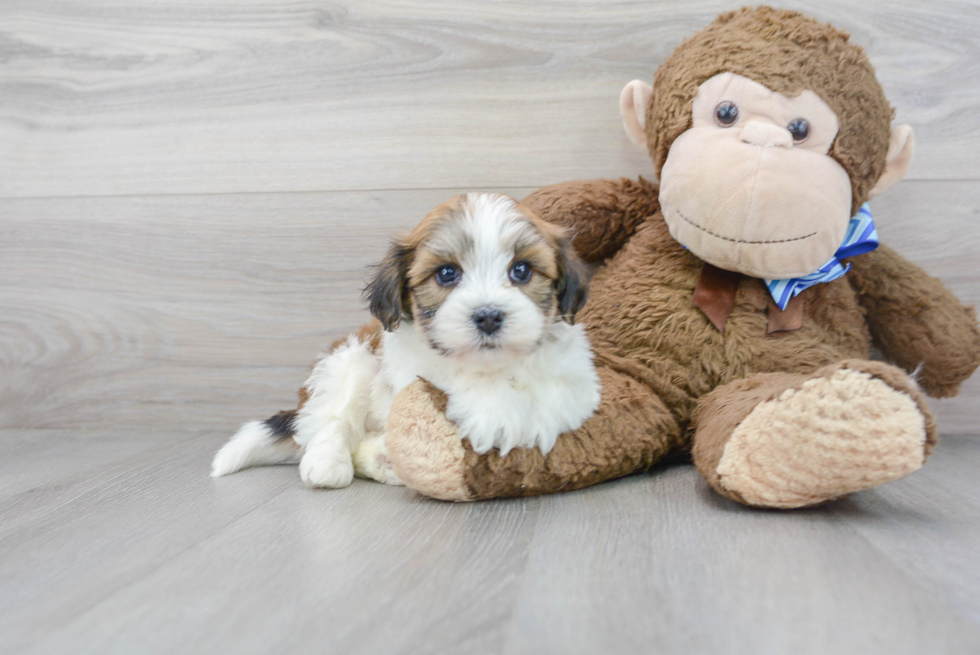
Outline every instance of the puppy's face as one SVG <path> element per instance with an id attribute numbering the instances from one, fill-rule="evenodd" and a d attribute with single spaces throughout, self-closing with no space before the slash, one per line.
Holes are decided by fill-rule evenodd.
<path id="1" fill-rule="evenodd" d="M 509 197 L 491 194 L 468 194 L 451 199 L 434 210 L 406 238 L 394 244 L 365 292 L 372 312 L 388 330 L 394 330 L 401 320 L 413 321 L 432 347 L 444 355 L 459 356 L 476 353 L 487 355 L 527 353 L 539 344 L 551 324 L 560 318 L 570 322 L 585 300 L 585 282 L 581 266 L 560 229 L 542 221 Z"/>

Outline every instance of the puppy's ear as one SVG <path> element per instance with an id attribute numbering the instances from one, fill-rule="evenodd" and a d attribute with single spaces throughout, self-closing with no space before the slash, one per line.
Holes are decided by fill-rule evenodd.
<path id="1" fill-rule="evenodd" d="M 557 283 L 558 308 L 562 319 L 570 324 L 574 324 L 574 318 L 577 313 L 586 303 L 588 290 L 588 273 L 584 265 L 572 248 L 570 239 L 562 237 L 558 242 L 557 247 L 558 278 Z"/>
<path id="2" fill-rule="evenodd" d="M 403 318 L 411 319 L 411 312 L 408 300 L 407 275 L 414 252 L 413 247 L 401 242 L 394 242 L 390 247 L 386 256 L 378 265 L 376 273 L 363 292 L 363 296 L 368 305 L 370 313 L 382 323 L 383 328 L 387 331 L 395 330 Z"/>

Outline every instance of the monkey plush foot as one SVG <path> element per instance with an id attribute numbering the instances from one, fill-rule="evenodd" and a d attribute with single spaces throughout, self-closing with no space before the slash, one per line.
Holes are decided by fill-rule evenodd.
<path id="1" fill-rule="evenodd" d="M 762 507 L 791 508 L 812 505 L 898 479 L 920 468 L 936 440 L 932 417 L 916 385 L 899 369 L 877 362 L 851 361 L 827 367 L 810 376 L 778 374 L 758 375 L 726 385 L 705 398 L 699 410 L 694 452 L 697 467 L 718 491 L 745 504 Z"/>

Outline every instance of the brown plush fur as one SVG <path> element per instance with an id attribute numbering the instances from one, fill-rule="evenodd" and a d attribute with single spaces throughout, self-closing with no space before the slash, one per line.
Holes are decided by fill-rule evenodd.
<path id="1" fill-rule="evenodd" d="M 956 396 L 962 381 L 967 379 L 980 364 L 980 355 L 976 350 L 977 333 L 976 310 L 972 307 L 964 307 L 939 279 L 928 276 L 920 268 L 898 256 L 891 248 L 882 245 L 876 251 L 848 260 L 854 269 L 848 276 L 867 315 L 867 320 L 878 345 L 898 365 L 910 371 L 923 366 L 917 378 L 920 385 L 931 395 L 938 398 Z"/>
<path id="2" fill-rule="evenodd" d="M 641 177 L 636 181 L 624 179 L 611 188 L 607 180 L 566 182 L 545 187 L 535 192 L 534 201 L 535 206 L 547 208 L 551 222 L 571 229 L 572 245 L 585 263 L 601 262 L 619 250 L 633 234 L 637 226 L 655 213 L 659 208 L 656 185 Z"/>
<path id="3" fill-rule="evenodd" d="M 921 388 L 932 395 L 951 396 L 980 363 L 980 332 L 973 309 L 966 308 L 940 283 L 887 247 L 851 259 L 854 269 L 842 278 L 807 289 L 801 328 L 767 334 L 769 295 L 760 279 L 742 278 L 723 333 L 691 301 L 704 263 L 671 238 L 659 208 L 656 186 L 642 179 L 571 182 L 540 189 L 523 202 L 543 219 L 570 229 L 582 258 L 600 266 L 591 282 L 590 301 L 578 318 L 587 327 L 603 389 L 599 411 L 577 432 L 562 435 L 548 456 L 517 448 L 502 459 L 494 452 L 479 456 L 467 446 L 462 454 L 432 445 L 419 431 L 402 428 L 431 420 L 440 413 L 430 394 L 417 394 L 389 418 L 389 443 L 395 443 L 403 465 L 426 472 L 408 485 L 430 496 L 463 482 L 465 500 L 569 490 L 645 469 L 671 454 L 690 454 L 710 484 L 731 498 L 744 500 L 719 484 L 717 468 L 726 444 L 741 421 L 764 402 L 842 368 L 861 371 L 911 399 L 910 412 L 920 414 L 925 435 L 910 470 L 921 463 L 935 442 L 935 423 L 918 387 L 906 373 L 918 368 Z M 851 175 L 856 209 L 883 171 L 891 112 L 863 52 L 841 32 L 791 12 L 762 8 L 727 14 L 681 46 L 657 73 L 654 98 L 647 120 L 650 150 L 659 171 L 671 142 L 691 124 L 691 102 L 701 81 L 723 71 L 734 71 L 786 94 L 812 88 L 838 113 L 841 129 L 831 153 Z M 869 361 L 872 340 L 897 366 Z M 861 478 L 860 466 L 841 488 L 853 490 Z M 841 494 L 828 488 L 824 500 Z"/>
<path id="4" fill-rule="evenodd" d="M 794 96 L 807 89 L 814 91 L 835 111 L 839 120 L 839 133 L 829 153 L 849 173 L 853 189 L 852 215 L 856 213 L 885 168 L 893 110 L 874 78 L 874 71 L 862 47 L 849 42 L 849 34 L 793 11 L 761 7 L 725 13 L 703 30 L 681 44 L 657 70 L 654 81 L 654 91 L 647 109 L 646 127 L 650 152 L 659 175 L 673 141 L 692 126 L 691 106 L 700 85 L 717 74 L 731 72 L 751 79 L 787 96 Z"/>

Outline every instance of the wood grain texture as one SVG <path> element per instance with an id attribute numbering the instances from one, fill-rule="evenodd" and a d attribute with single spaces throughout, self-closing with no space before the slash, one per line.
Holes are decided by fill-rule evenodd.
<path id="1" fill-rule="evenodd" d="M 388 238 L 415 224 L 431 208 L 458 190 L 293 194 L 263 194 L 0 200 L 0 394 L 0 427 L 220 427 L 230 431 L 242 421 L 290 407 L 318 351 L 367 319 L 359 295 L 372 265 L 382 257 Z M 906 182 L 873 203 L 882 238 L 932 274 L 942 277 L 967 304 L 980 303 L 976 263 L 980 258 L 980 232 L 975 228 L 980 200 L 980 185 L 968 182 Z M 935 404 L 944 434 L 976 432 L 980 383 L 971 379 L 960 397 Z M 527 189 L 506 189 L 521 198 Z"/>
<path id="2" fill-rule="evenodd" d="M 979 642 L 980 501 L 974 479 L 980 463 L 980 438 L 946 438 L 925 468 L 902 481 L 817 509 L 788 512 L 750 510 L 716 496 L 690 466 L 673 467 L 576 492 L 548 497 L 459 505 L 422 499 L 409 491 L 359 480 L 345 490 L 311 491 L 302 486 L 295 467 L 262 467 L 217 480 L 207 478 L 208 457 L 224 440 L 224 434 L 160 433 L 157 443 L 107 466 L 102 453 L 74 453 L 79 471 L 49 475 L 45 463 L 68 453 L 79 434 L 0 430 L 0 462 L 12 455 L 37 477 L 35 484 L 7 498 L 45 497 L 40 505 L 0 503 L 0 651 L 32 653 L 317 652 L 370 653 L 654 653 L 974 653 Z M 100 432 L 83 438 L 125 447 L 132 439 L 120 432 Z"/>
<path id="3" fill-rule="evenodd" d="M 7 0 L 0 9 L 0 197 L 533 186 L 569 179 L 650 173 L 652 167 L 644 152 L 631 147 L 621 128 L 617 105 L 619 90 L 632 78 L 651 79 L 655 68 L 684 39 L 741 0 L 591 2 L 569 0 L 534 3 L 427 0 L 337 2 L 246 0 L 194 2 Z M 913 179 L 978 179 L 980 171 L 980 55 L 980 8 L 970 0 L 862 2 L 781 2 L 847 29 L 867 48 L 900 121 L 912 124 L 919 136 Z"/>

